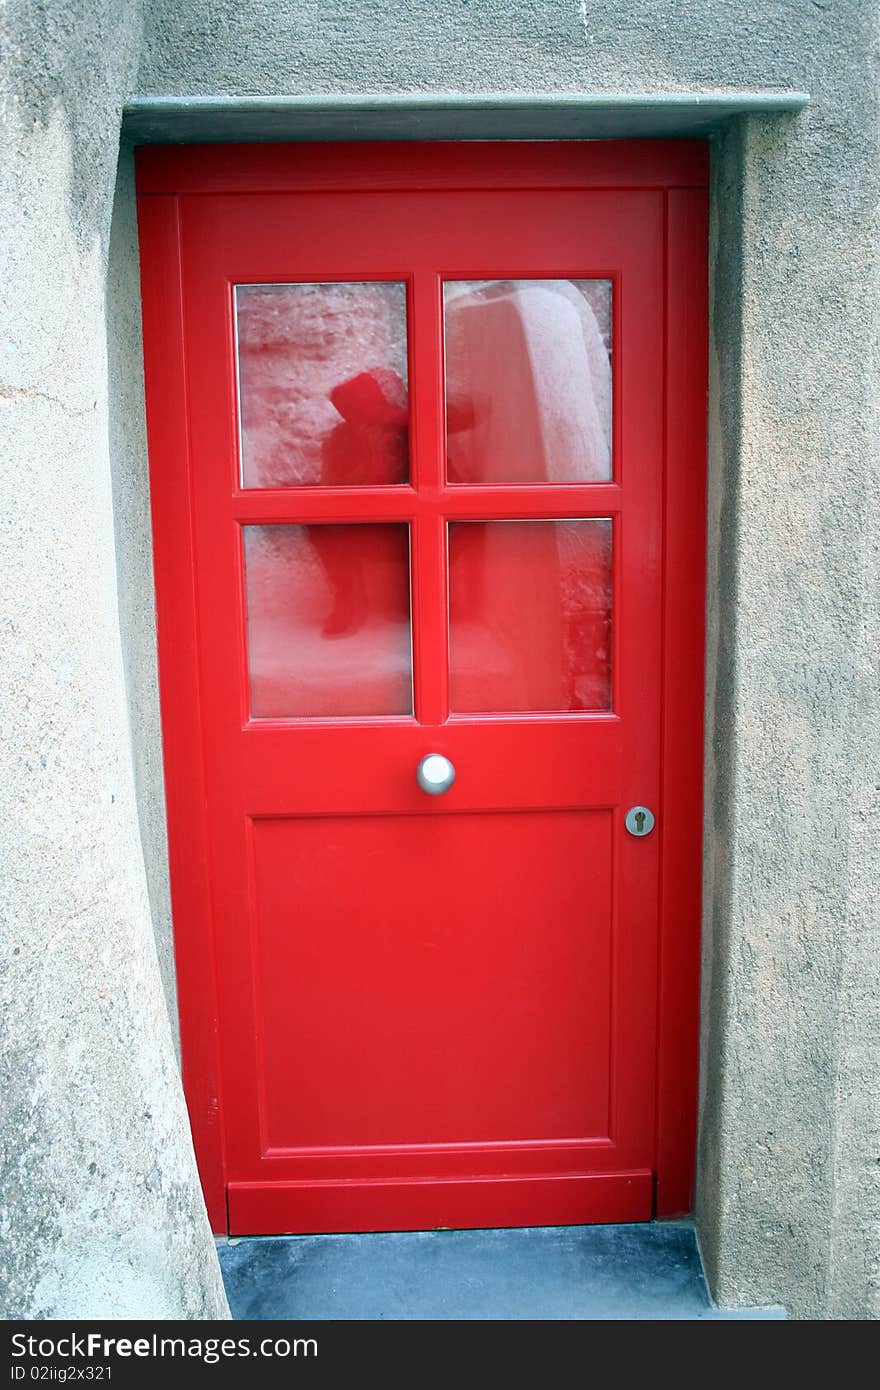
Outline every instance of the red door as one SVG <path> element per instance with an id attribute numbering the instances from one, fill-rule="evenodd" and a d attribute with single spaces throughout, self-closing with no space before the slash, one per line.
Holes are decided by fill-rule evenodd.
<path id="1" fill-rule="evenodd" d="M 701 145 L 289 147 L 142 152 L 140 192 L 162 688 L 185 1077 L 203 1180 L 216 1228 L 241 1233 L 490 1226 L 646 1219 L 659 1210 L 687 1210 L 693 1135 L 698 870 L 703 491 L 705 158 Z"/>

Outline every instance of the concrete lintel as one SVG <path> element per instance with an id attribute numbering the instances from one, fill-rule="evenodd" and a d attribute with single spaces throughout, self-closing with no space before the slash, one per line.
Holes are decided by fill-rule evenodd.
<path id="1" fill-rule="evenodd" d="M 808 93 L 788 90 L 724 90 L 693 92 L 630 93 L 506 93 L 311 94 L 283 96 L 141 96 L 131 99 L 123 110 L 123 135 L 134 143 L 272 141 L 451 139 L 588 139 L 707 136 L 728 118 L 745 113 L 797 113 L 810 101 Z"/>

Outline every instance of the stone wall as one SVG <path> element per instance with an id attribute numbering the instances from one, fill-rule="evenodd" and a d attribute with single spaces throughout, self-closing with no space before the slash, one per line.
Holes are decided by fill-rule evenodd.
<path id="1" fill-rule="evenodd" d="M 18 1104 L 7 1184 L 19 1308 L 93 1310 L 112 1287 L 117 1306 L 217 1307 L 220 1297 L 198 1201 L 148 915 L 148 883 L 168 998 L 172 997 L 158 748 L 130 189 L 123 163 L 108 295 L 104 279 L 121 105 L 124 97 L 376 92 L 645 92 L 780 87 L 810 90 L 813 101 L 801 117 L 740 118 L 713 141 L 713 182 L 704 1033 L 698 1209 L 701 1240 L 716 1297 L 728 1304 L 783 1302 L 798 1317 L 878 1316 L 877 903 L 877 548 L 877 9 L 872 0 L 693 0 L 606 0 L 386 0 L 332 7 L 315 0 L 147 0 L 143 43 L 137 5 L 44 2 L 9 9 L 6 234 L 12 349 L 0 388 L 4 415 L 15 420 L 4 518 L 10 714 L 1 728 L 11 771 L 8 893 L 15 982 L 6 1007 Z M 118 538 L 114 553 L 110 448 Z M 152 1269 L 152 1301 L 138 1290 Z M 168 1272 L 172 1252 L 186 1277 Z"/>
<path id="2" fill-rule="evenodd" d="M 138 824 L 120 623 L 110 461 L 111 413 L 122 405 L 135 438 L 142 430 L 136 386 L 114 402 L 108 372 L 107 257 L 123 101 L 133 83 L 142 24 L 139 6 L 126 0 L 11 5 L 3 12 L 2 121 L 2 361 L 0 387 L 4 497 L 2 513 L 3 701 L 2 932 L 3 1124 L 0 1301 L 5 1315 L 46 1318 L 227 1316 L 227 1310 L 198 1181 L 154 941 Z"/>
<path id="3" fill-rule="evenodd" d="M 703 1251 L 716 1295 L 725 1303 L 780 1302 L 800 1316 L 877 1317 L 880 1238 L 880 1174 L 876 1161 L 878 1113 L 877 909 L 866 888 L 877 876 L 877 648 L 876 337 L 878 299 L 872 201 L 877 199 L 877 157 L 864 124 L 866 92 L 853 66 L 830 85 L 827 66 L 810 108 L 796 120 L 748 120 L 716 142 L 714 183 L 709 614 L 703 1072 L 698 1210 Z M 844 44 L 849 55 L 864 53 L 866 37 L 855 23 Z"/>

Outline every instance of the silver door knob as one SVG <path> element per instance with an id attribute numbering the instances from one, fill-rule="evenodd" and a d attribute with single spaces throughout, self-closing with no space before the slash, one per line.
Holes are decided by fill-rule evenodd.
<path id="1" fill-rule="evenodd" d="M 419 787 L 428 794 L 436 796 L 446 792 L 452 785 L 455 779 L 456 773 L 454 766 L 445 756 L 437 754 L 429 754 L 422 758 L 418 765 L 416 776 Z"/>

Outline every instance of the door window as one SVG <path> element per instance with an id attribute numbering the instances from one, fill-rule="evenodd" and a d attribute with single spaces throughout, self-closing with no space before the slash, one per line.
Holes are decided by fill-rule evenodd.
<path id="1" fill-rule="evenodd" d="M 445 348 L 447 383 L 447 476 L 450 483 L 576 483 L 606 481 L 612 477 L 611 281 L 574 279 L 447 282 L 444 287 Z"/>
<path id="2" fill-rule="evenodd" d="M 608 519 L 524 521 L 454 522 L 449 529 L 450 581 L 450 679 L 452 712 L 607 711 L 611 706 L 612 522 Z"/>
<path id="3" fill-rule="evenodd" d="M 409 478 L 406 297 L 404 284 L 389 282 L 238 285 L 234 293 L 239 401 L 241 479 L 242 487 L 346 486 L 406 483 Z"/>
<path id="4" fill-rule="evenodd" d="M 409 528 L 404 524 L 318 525 L 250 525 L 243 527 L 250 714 L 252 718 L 334 717 L 412 714 L 412 650 L 410 624 Z"/>

